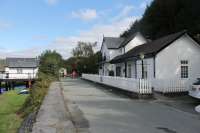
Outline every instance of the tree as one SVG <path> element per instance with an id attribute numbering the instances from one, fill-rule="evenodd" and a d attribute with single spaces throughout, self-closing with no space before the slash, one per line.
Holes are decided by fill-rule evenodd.
<path id="1" fill-rule="evenodd" d="M 94 54 L 93 48 L 95 47 L 97 43 L 95 42 L 96 43 L 84 42 L 78 42 L 77 47 L 75 47 L 72 51 L 72 55 L 75 57 L 88 57 Z"/>
<path id="2" fill-rule="evenodd" d="M 57 77 L 59 76 L 59 70 L 63 65 L 63 60 L 61 55 L 55 51 L 48 50 L 44 52 L 39 56 L 40 64 L 39 62 L 40 66 L 39 68 L 41 69 L 39 71 L 44 73 L 53 75 Z"/>
<path id="3" fill-rule="evenodd" d="M 200 6 L 200 1 L 198 0 L 153 0 L 151 4 L 147 7 L 141 19 L 134 23 L 130 28 L 121 35 L 126 37 L 134 33 L 132 32 L 138 30 L 144 34 L 148 38 L 153 40 L 166 35 L 186 29 L 193 37 L 197 37 L 197 39 L 199 39 L 198 35 L 200 32 L 200 17 L 199 13 L 200 11 L 199 4 Z"/>
<path id="4" fill-rule="evenodd" d="M 101 58 L 100 52 L 94 52 L 94 47 L 96 46 L 96 42 L 94 43 L 78 42 L 77 47 L 72 50 L 73 57 L 71 57 L 65 61 L 65 64 L 67 67 L 68 72 L 73 72 L 71 71 L 75 68 L 73 67 L 76 66 L 76 70 L 77 70 L 79 74 L 84 73 L 97 73 L 98 71 L 98 63 Z"/>

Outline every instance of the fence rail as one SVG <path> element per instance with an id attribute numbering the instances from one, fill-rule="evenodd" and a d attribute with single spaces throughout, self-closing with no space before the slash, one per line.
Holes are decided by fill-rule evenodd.
<path id="1" fill-rule="evenodd" d="M 119 88 L 123 90 L 124 90 L 137 93 L 140 94 L 152 94 L 152 89 L 151 82 L 147 81 L 149 80 L 144 79 L 140 79 L 126 78 L 118 77 L 104 76 L 89 74 L 82 74 L 82 78 L 85 79 L 95 82 L 107 85 L 114 87 Z"/>

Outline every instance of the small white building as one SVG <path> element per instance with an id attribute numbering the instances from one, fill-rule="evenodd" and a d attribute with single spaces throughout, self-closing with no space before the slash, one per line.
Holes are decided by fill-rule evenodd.
<path id="1" fill-rule="evenodd" d="M 160 81 L 165 81 L 166 82 L 170 80 L 172 81 L 179 80 L 185 81 L 187 85 L 191 85 L 196 79 L 200 77 L 200 45 L 189 35 L 184 31 L 176 33 L 163 37 L 151 42 L 146 43 L 142 45 L 136 46 L 126 53 L 118 56 L 111 60 L 110 63 L 116 64 L 117 67 L 116 72 L 117 72 L 116 76 L 122 76 L 131 78 L 156 79 L 157 83 Z M 123 65 L 117 65 L 119 64 L 125 64 Z"/>
<path id="2" fill-rule="evenodd" d="M 129 78 L 134 79 L 145 79 L 151 82 L 152 86 L 156 91 L 165 92 L 180 92 L 187 91 L 196 80 L 198 78 L 200 78 L 200 46 L 185 30 L 180 32 L 171 34 L 157 39 L 153 41 L 148 41 L 138 32 L 128 38 L 104 38 L 102 45 L 101 51 L 104 59 L 101 63 L 99 74 L 103 76 L 108 76 L 112 71 L 113 75 L 112 76 Z"/>
<path id="3" fill-rule="evenodd" d="M 102 75 L 107 76 L 111 75 L 108 73 L 113 72 L 115 76 L 117 74 L 119 77 L 119 72 L 120 70 L 121 75 L 125 76 L 123 72 L 121 71 L 121 67 L 119 71 L 118 66 L 124 67 L 123 64 L 119 63 L 121 64 L 114 65 L 110 63 L 111 60 L 120 55 L 122 55 L 126 53 L 132 49 L 133 48 L 139 45 L 146 43 L 147 41 L 144 37 L 139 31 L 128 38 L 124 38 L 110 37 L 104 37 L 103 40 L 101 48 L 101 51 L 103 60 L 100 64 L 99 74 Z"/>
<path id="4" fill-rule="evenodd" d="M 6 58 L 5 63 L 5 71 L 3 77 L 3 78 L 10 79 L 32 79 L 36 78 L 38 71 L 38 66 L 39 64 L 38 59 L 34 58 Z"/>

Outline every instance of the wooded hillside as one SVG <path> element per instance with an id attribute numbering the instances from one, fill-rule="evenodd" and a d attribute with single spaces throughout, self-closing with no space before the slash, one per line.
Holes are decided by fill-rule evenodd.
<path id="1" fill-rule="evenodd" d="M 134 22 L 128 30 L 124 32 L 121 36 L 123 37 L 127 37 L 135 32 L 139 31 L 143 33 L 144 35 L 150 39 L 155 39 L 160 37 L 171 33 L 180 31 L 185 29 L 186 30 L 192 35 L 200 40 L 200 1 L 198 0 L 155 0 L 146 8 L 145 12 L 140 20 Z"/>

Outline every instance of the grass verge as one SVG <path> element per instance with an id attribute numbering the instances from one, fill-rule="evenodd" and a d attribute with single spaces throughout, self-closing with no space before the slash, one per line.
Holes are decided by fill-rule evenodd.
<path id="1" fill-rule="evenodd" d="M 38 76 L 38 80 L 35 82 L 33 86 L 30 90 L 30 94 L 28 98 L 26 100 L 22 107 L 19 111 L 20 112 L 22 116 L 26 117 L 28 115 L 32 112 L 37 112 L 39 109 L 46 94 L 47 94 L 49 86 L 50 86 L 51 82 L 56 80 L 56 79 L 53 75 L 41 73 L 41 71 Z"/>
<path id="2" fill-rule="evenodd" d="M 17 111 L 21 108 L 25 101 L 27 97 L 27 95 L 19 95 L 18 96 L 17 91 L 10 91 L 5 93 L 1 95 L 0 96 L 0 133 L 16 133 L 18 128 L 19 128 L 21 123 L 23 120 L 17 113 Z"/>

